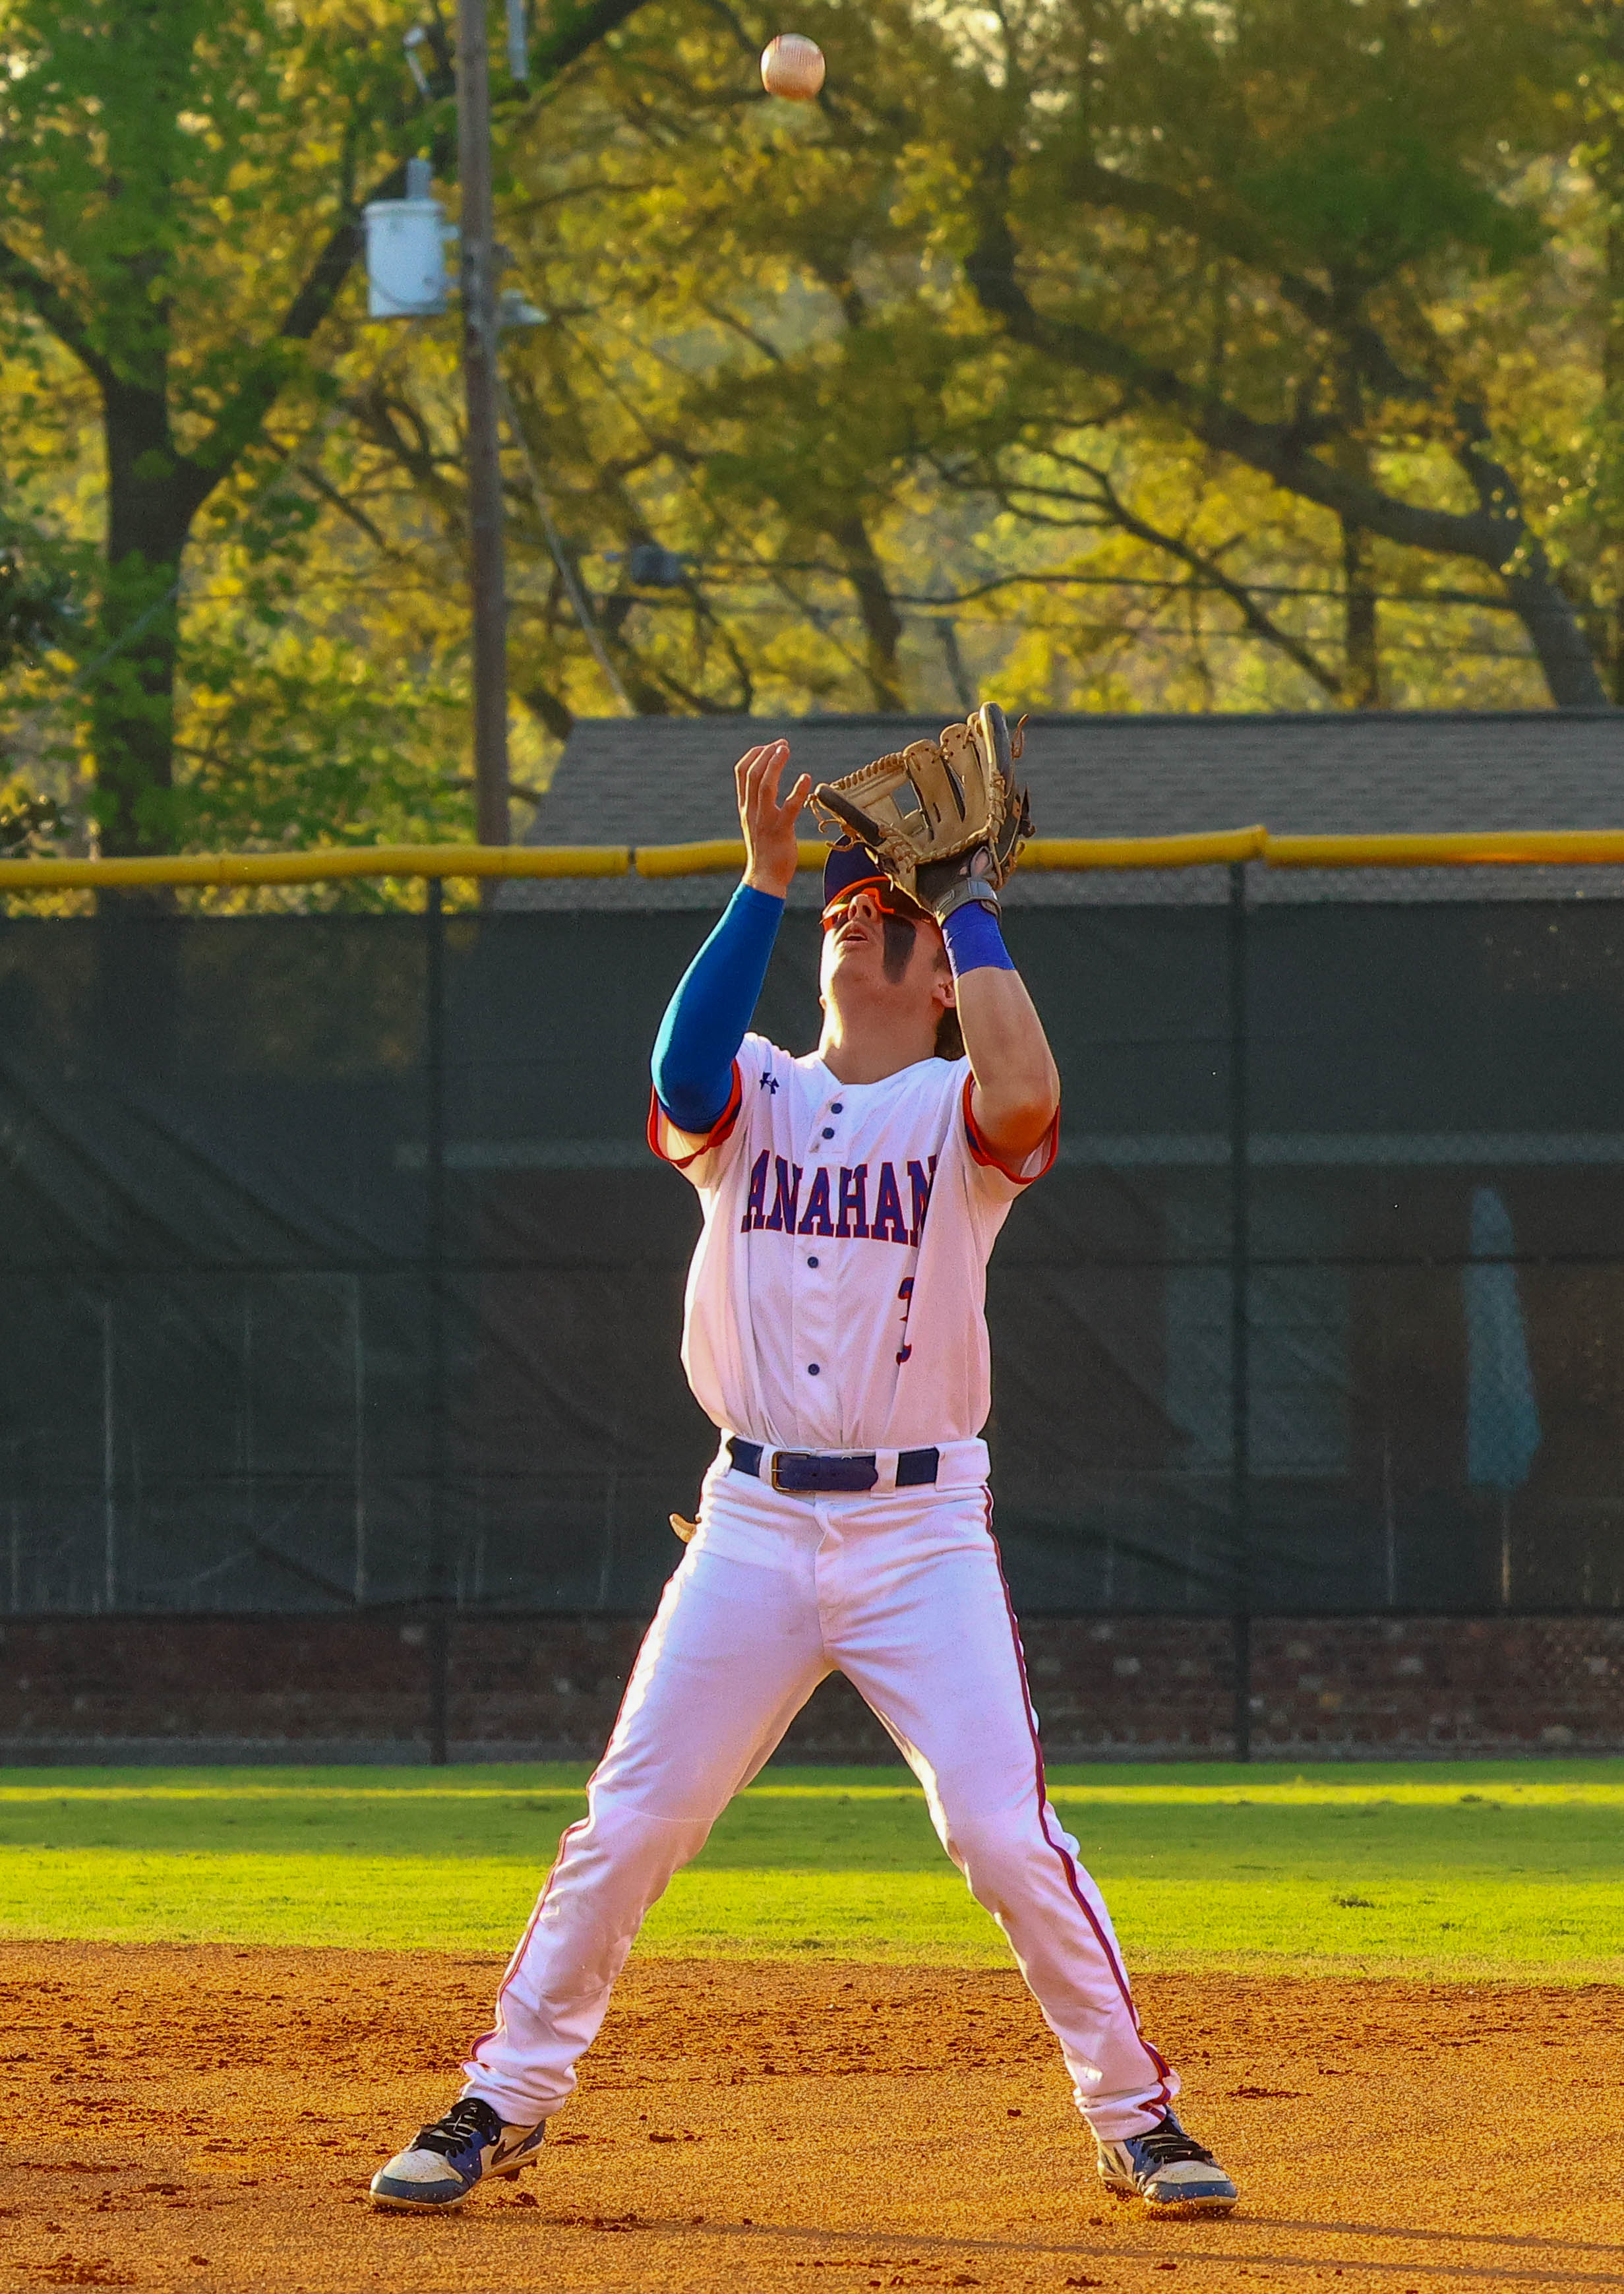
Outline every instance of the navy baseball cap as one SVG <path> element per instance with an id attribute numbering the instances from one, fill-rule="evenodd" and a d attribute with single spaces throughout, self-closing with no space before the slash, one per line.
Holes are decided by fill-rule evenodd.
<path id="1" fill-rule="evenodd" d="M 868 848 L 848 835 L 828 851 L 824 872 L 824 915 L 826 922 L 832 907 L 843 903 L 859 890 L 872 891 L 881 907 L 901 915 L 918 916 L 928 913 L 897 885 Z"/>

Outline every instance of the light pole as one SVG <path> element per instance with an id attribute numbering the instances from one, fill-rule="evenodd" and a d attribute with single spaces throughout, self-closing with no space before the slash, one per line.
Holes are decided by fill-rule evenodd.
<path id="1" fill-rule="evenodd" d="M 551 513 L 528 443 L 507 402 L 498 362 L 500 329 L 542 324 L 546 315 L 518 292 L 498 296 L 501 258 L 494 241 L 489 46 L 486 0 L 459 0 L 456 83 L 462 210 L 459 233 L 468 510 L 468 549 L 474 699 L 473 742 L 477 840 L 483 845 L 510 842 L 504 523 L 500 457 L 503 419 L 524 462 L 548 546 L 585 639 L 619 704 L 629 714 L 633 710 Z M 429 160 L 413 157 L 406 165 L 406 197 L 370 202 L 365 211 L 369 317 L 410 320 L 443 314 L 447 307 L 443 211 L 432 193 Z M 444 74 L 451 61 L 438 34 L 418 25 L 402 42 L 414 82 L 426 102 L 436 90 L 418 57 L 427 48 Z M 516 87 L 528 83 L 528 46 L 524 0 L 506 0 L 508 62 Z M 483 896 L 493 899 L 499 880 L 486 878 Z"/>
<path id="2" fill-rule="evenodd" d="M 508 739 L 507 616 L 498 370 L 497 259 L 494 243 L 488 36 L 485 0 L 459 0 L 457 91 L 461 209 L 459 246 L 467 452 L 476 834 L 481 844 L 505 845 L 510 841 Z"/>

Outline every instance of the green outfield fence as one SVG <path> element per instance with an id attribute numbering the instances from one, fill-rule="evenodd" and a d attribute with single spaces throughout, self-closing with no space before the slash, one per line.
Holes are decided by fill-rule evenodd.
<path id="1" fill-rule="evenodd" d="M 644 1147 L 647 1053 L 662 1007 L 708 920 L 670 910 L 448 911 L 444 880 L 736 869 L 738 844 L 660 848 L 364 848 L 337 852 L 0 863 L 0 1607 L 16 1615 L 371 1609 L 463 1612 L 646 1614 L 676 1557 L 666 1515 L 688 1509 L 714 1437 L 686 1394 L 676 1356 L 683 1277 L 696 1224 L 691 1192 Z M 1304 839 L 1247 828 L 1202 838 L 1035 842 L 1027 866 L 1224 870 L 1221 902 L 1012 907 L 1007 931 L 1053 1037 L 1067 1093 L 1060 1165 L 1013 1213 L 990 1271 L 997 1524 L 1016 1597 L 1027 1613 L 1173 1612 L 1233 1619 L 1241 1683 L 1254 1615 L 1624 1612 L 1624 904 L 1607 898 L 1253 903 L 1255 869 L 1624 862 L 1624 834 Z M 183 915 L 109 899 L 93 916 L 22 914 L 17 897 L 69 889 L 288 884 L 361 874 L 425 878 L 424 909 L 372 915 Z M 798 1048 L 812 1039 L 818 925 L 789 914 L 757 1024 Z"/>

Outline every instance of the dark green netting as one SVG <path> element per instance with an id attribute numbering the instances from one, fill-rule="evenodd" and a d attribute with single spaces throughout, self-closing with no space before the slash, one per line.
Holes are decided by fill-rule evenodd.
<path id="1" fill-rule="evenodd" d="M 646 1610 L 677 1556 L 665 1517 L 689 1509 L 712 1442 L 676 1360 L 683 1276 L 697 1222 L 691 1192 L 644 1148 L 647 1049 L 666 996 L 705 926 L 691 915 L 494 914 L 444 920 L 443 1061 L 435 1084 L 426 917 L 118 918 L 0 924 L 0 1607 L 26 1611 L 296 1609 L 417 1600 L 440 1585 L 470 1607 Z M 1246 1183 L 1237 1186 L 1230 916 L 1221 908 L 1026 909 L 1009 932 L 1055 1039 L 1067 1086 L 1062 1164 L 1012 1215 L 991 1270 L 997 1523 L 1018 1600 L 1027 1611 L 1624 1607 L 1624 913 L 1608 903 L 1263 907 L 1246 919 Z M 816 919 L 789 918 L 758 1024 L 799 1050 L 814 1036 Z M 1245 1274 L 1245 1410 L 1236 1410 L 1236 1281 Z"/>

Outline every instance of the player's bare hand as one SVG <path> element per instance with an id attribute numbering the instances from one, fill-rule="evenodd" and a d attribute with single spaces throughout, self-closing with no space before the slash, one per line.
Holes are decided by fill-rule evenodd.
<path id="1" fill-rule="evenodd" d="M 791 754 L 788 741 L 780 740 L 748 750 L 735 767 L 738 809 L 747 853 L 743 882 L 756 889 L 780 898 L 786 895 L 798 865 L 797 822 L 810 793 L 810 776 L 800 775 L 780 802 L 779 785 Z"/>

